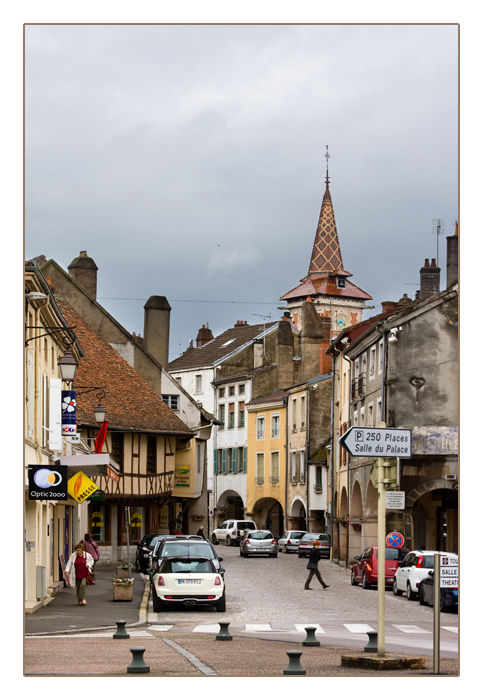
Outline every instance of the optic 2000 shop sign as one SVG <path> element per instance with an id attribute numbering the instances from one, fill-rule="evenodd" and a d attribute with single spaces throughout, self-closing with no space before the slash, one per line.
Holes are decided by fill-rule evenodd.
<path id="1" fill-rule="evenodd" d="M 28 465 L 29 496 L 29 500 L 67 500 L 68 496 L 67 481 L 67 466 L 57 465 L 53 468 L 37 465 Z"/>

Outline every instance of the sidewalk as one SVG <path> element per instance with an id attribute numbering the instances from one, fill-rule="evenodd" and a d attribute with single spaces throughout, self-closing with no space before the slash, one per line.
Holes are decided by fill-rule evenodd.
<path id="1" fill-rule="evenodd" d="M 115 577 L 116 565 L 96 565 L 96 584 L 87 588 L 86 606 L 77 606 L 77 599 L 75 589 L 68 587 L 61 588 L 52 601 L 46 606 L 40 608 L 34 612 L 24 615 L 25 635 L 44 634 L 49 634 L 57 632 L 77 632 L 84 629 L 92 629 L 106 627 L 116 627 L 116 622 L 122 620 L 129 624 L 144 624 L 146 620 L 145 613 L 147 606 L 147 595 L 149 590 L 142 575 L 133 570 L 131 575 L 134 579 L 132 601 L 113 601 L 112 588 L 112 583 Z M 146 591 L 146 605 L 142 604 Z"/>

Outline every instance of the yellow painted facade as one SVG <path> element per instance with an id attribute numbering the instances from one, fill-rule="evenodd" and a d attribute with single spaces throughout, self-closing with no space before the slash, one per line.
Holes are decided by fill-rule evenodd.
<path id="1" fill-rule="evenodd" d="M 247 500 L 246 505 L 247 517 L 252 517 L 260 529 L 270 529 L 278 536 L 284 528 L 282 513 L 285 509 L 286 465 L 286 413 L 285 400 L 260 404 L 247 409 L 248 420 L 247 427 Z"/>

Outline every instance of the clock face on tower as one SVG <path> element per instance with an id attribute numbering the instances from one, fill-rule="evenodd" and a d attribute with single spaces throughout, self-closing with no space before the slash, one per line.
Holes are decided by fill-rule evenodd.
<path id="1" fill-rule="evenodd" d="M 343 328 L 344 327 L 346 323 L 345 319 L 341 316 L 339 316 L 336 321 L 337 325 L 339 328 Z"/>

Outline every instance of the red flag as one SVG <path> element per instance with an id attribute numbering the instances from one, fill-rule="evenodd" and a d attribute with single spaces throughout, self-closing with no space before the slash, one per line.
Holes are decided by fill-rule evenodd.
<path id="1" fill-rule="evenodd" d="M 95 448 L 95 453 L 98 454 L 101 452 L 105 440 L 107 429 L 107 425 L 108 425 L 107 421 L 103 421 L 97 437 L 96 439 Z"/>

